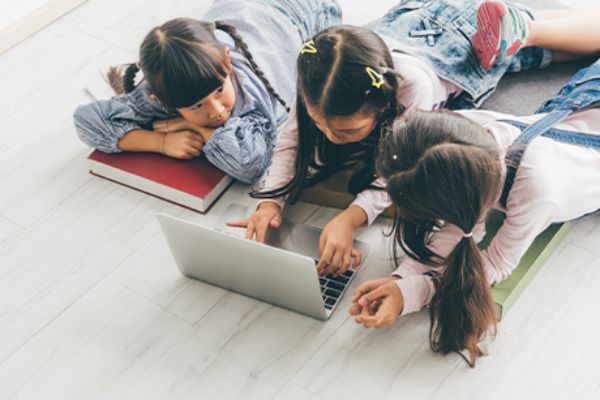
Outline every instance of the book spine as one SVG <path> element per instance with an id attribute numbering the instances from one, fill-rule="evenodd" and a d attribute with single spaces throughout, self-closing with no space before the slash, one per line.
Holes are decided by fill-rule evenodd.
<path id="1" fill-rule="evenodd" d="M 90 173 L 116 183 L 170 202 L 199 212 L 204 213 L 208 207 L 202 199 L 142 177 L 132 174 L 90 159 Z"/>

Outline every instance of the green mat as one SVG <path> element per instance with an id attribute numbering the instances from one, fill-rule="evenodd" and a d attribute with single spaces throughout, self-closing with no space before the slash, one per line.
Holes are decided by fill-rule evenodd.
<path id="1" fill-rule="evenodd" d="M 539 235 L 522 258 L 518 265 L 509 277 L 492 288 L 493 297 L 497 307 L 498 320 L 501 320 L 509 310 L 536 274 L 556 249 L 558 245 L 563 239 L 569 231 L 569 223 L 562 223 L 552 225 Z M 489 244 L 504 220 L 504 216 L 501 212 L 494 210 L 490 215 L 486 224 L 486 236 L 479 245 L 480 249 L 485 249 Z"/>

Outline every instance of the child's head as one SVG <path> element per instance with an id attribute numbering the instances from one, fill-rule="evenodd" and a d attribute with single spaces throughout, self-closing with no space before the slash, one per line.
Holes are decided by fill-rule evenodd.
<path id="1" fill-rule="evenodd" d="M 378 159 L 378 171 L 387 181 L 387 189 L 396 208 L 396 216 L 393 229 L 396 240 L 409 257 L 431 266 L 445 265 L 436 293 L 431 303 L 432 328 L 430 332 L 430 342 L 432 350 L 444 354 L 465 349 L 469 351 L 472 364 L 480 354 L 478 344 L 495 325 L 495 316 L 490 289 L 483 266 L 483 260 L 475 241 L 470 235 L 476 224 L 484 218 L 496 200 L 502 176 L 497 144 L 491 134 L 479 125 L 458 114 L 447 111 L 432 112 L 415 112 L 405 119 L 397 119 L 382 142 Z M 440 227 L 442 223 L 453 224 L 463 232 L 463 237 L 445 260 L 427 248 L 430 236 L 436 227 Z"/>
<path id="2" fill-rule="evenodd" d="M 234 27 L 219 21 L 207 22 L 186 18 L 176 18 L 150 30 L 141 45 L 139 63 L 129 65 L 122 79 L 115 69 L 111 69 L 109 76 L 111 84 L 117 93 L 130 92 L 134 87 L 134 78 L 137 71 L 141 69 L 150 91 L 157 101 L 167 108 L 177 110 L 185 119 L 198 125 L 215 128 L 224 124 L 231 114 L 236 98 L 233 80 L 234 73 L 231 62 L 230 49 L 217 40 L 214 33 L 216 29 L 224 31 L 232 37 L 236 45 L 246 57 L 257 75 L 263 82 L 271 94 L 285 106 L 285 102 L 275 92 L 254 60 L 246 45 Z"/>
<path id="3" fill-rule="evenodd" d="M 312 40 L 304 44 L 297 62 L 298 76 L 298 103 L 320 132 L 335 144 L 358 142 L 366 138 L 383 118 L 393 118 L 404 110 L 397 102 L 398 76 L 395 72 L 391 54 L 384 41 L 370 29 L 352 26 L 336 26 L 323 31 L 315 35 Z"/>
<path id="4" fill-rule="evenodd" d="M 319 182 L 341 169 L 352 168 L 352 175 L 348 185 L 348 192 L 355 194 L 369 187 L 375 179 L 375 154 L 382 124 L 403 113 L 404 109 L 397 101 L 398 82 L 401 77 L 395 72 L 391 54 L 383 40 L 374 32 L 366 28 L 350 26 L 336 26 L 320 32 L 303 45 L 297 63 L 298 78 L 297 83 L 298 94 L 296 107 L 299 136 L 295 166 L 296 172 L 292 181 L 280 188 L 267 192 L 253 192 L 254 197 L 277 197 L 289 194 L 288 201 L 294 203 L 304 187 Z"/>

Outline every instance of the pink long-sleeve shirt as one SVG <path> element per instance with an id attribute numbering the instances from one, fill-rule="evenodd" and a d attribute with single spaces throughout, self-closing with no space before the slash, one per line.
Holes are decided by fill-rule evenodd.
<path id="1" fill-rule="evenodd" d="M 482 252 L 486 274 L 491 286 L 508 277 L 538 234 L 552 223 L 567 221 L 600 209 L 600 151 L 561 143 L 548 138 L 540 137 L 531 142 L 519 168 L 505 209 L 498 203 L 494 206 L 506 213 L 506 219 L 487 249 Z M 431 278 L 423 274 L 432 268 L 408 258 L 393 273 L 402 278 L 395 281 L 405 298 L 402 315 L 419 310 L 430 302 L 435 292 L 435 288 Z M 481 124 L 491 132 L 496 140 L 504 158 L 507 148 L 522 131 L 511 125 L 495 121 L 499 119 L 511 119 L 529 123 L 539 120 L 543 115 L 536 115 L 519 118 L 491 111 L 461 111 L 463 115 Z M 600 135 L 600 108 L 575 113 L 555 127 L 557 128 Z M 435 253 L 445 257 L 451 252 L 462 237 L 462 231 L 456 226 L 448 224 L 432 235 L 430 246 Z M 482 221 L 473 229 L 474 237 L 478 242 L 484 237 L 485 225 Z"/>

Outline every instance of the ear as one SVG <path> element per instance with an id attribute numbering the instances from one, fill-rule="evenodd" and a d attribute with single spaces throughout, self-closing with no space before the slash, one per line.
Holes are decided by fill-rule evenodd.
<path id="1" fill-rule="evenodd" d="M 229 71 L 232 71 L 231 58 L 231 50 L 229 47 L 225 47 L 225 55 L 227 67 Z"/>

